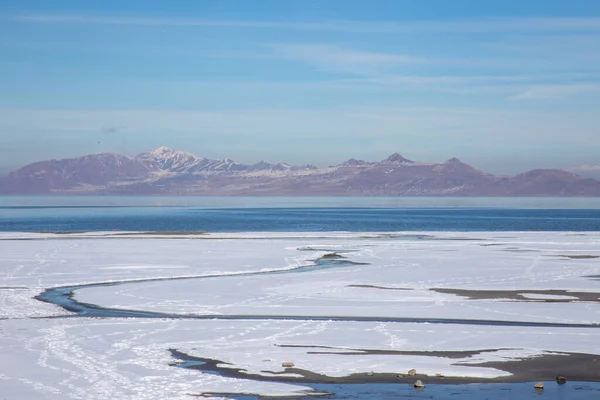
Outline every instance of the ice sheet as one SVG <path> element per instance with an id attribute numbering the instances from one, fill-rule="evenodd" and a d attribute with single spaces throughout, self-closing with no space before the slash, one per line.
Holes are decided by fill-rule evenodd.
<path id="1" fill-rule="evenodd" d="M 71 319 L 67 320 L 18 320 L 0 321 L 2 358 L 0 365 L 0 392 L 3 398 L 12 399 L 128 399 L 160 400 L 167 399 L 191 399 L 205 392 L 225 392 L 258 393 L 274 396 L 300 394 L 309 388 L 302 386 L 227 378 L 171 366 L 174 361 L 167 349 L 174 346 L 193 345 L 197 337 L 193 333 L 200 324 L 193 325 L 179 321 L 123 321 L 110 320 Z"/>
<path id="2" fill-rule="evenodd" d="M 526 322 L 599 323 L 599 303 L 567 294 L 522 293 L 523 300 L 503 297 L 484 299 L 432 290 L 443 289 L 525 291 L 564 290 L 589 293 L 598 293 L 600 281 L 590 278 L 600 273 L 600 234 L 532 232 L 452 233 L 431 232 L 383 233 L 260 233 L 185 235 L 105 232 L 84 235 L 0 233 L 0 392 L 8 398 L 57 399 L 82 398 L 181 399 L 204 392 L 239 392 L 275 395 L 299 394 L 305 387 L 220 377 L 169 366 L 175 361 L 167 350 L 172 347 L 194 356 L 222 360 L 250 372 L 281 371 L 282 361 L 293 361 L 298 367 L 333 376 L 372 371 L 405 373 L 412 368 L 430 375 L 493 377 L 505 375 L 505 371 L 473 365 L 483 362 L 537 356 L 550 352 L 599 353 L 600 329 L 375 322 L 242 320 L 110 319 L 65 318 L 31 319 L 66 314 L 61 308 L 32 299 L 48 287 L 106 282 L 129 282 L 121 285 L 78 289 L 76 299 L 105 306 L 186 314 L 345 316 L 487 319 Z M 311 267 L 319 257 L 335 251 L 351 261 L 364 264 L 329 266 L 318 269 L 253 276 L 248 273 L 287 271 L 300 267 Z M 492 350 L 460 358 L 443 357 L 443 353 L 414 355 L 392 353 L 406 351 L 476 351 Z M 360 349 L 392 352 L 388 354 L 370 354 Z"/>
<path id="3" fill-rule="evenodd" d="M 116 308 L 188 314 L 323 316 L 344 316 L 471 319 L 528 322 L 569 323 L 592 323 L 600 321 L 600 304 L 589 302 L 585 303 L 525 302 L 504 297 L 477 299 L 464 295 L 440 293 L 434 289 L 499 290 L 550 290 L 554 289 L 585 292 L 599 291 L 597 282 L 586 277 L 600 274 L 600 265 L 593 255 L 600 255 L 597 237 L 570 236 L 548 233 L 514 238 L 475 240 L 426 240 L 410 238 L 346 238 L 342 240 L 327 238 L 301 238 L 293 240 L 274 238 L 259 240 L 245 238 L 220 242 L 233 254 L 256 265 L 265 258 L 264 248 L 258 244 L 266 241 L 270 243 L 268 267 L 272 269 L 307 264 L 329 252 L 337 251 L 350 261 L 365 264 L 340 266 L 304 273 L 301 269 L 285 274 L 254 276 L 235 276 L 166 282 L 150 282 L 106 288 L 102 287 L 80 290 L 75 296 L 80 301 Z M 541 294 L 522 295 L 532 300 L 577 299 L 573 297 L 560 297 Z M 200 240 L 195 247 L 212 246 L 210 241 Z M 566 254 L 589 258 L 565 258 Z"/>
<path id="4" fill-rule="evenodd" d="M 0 289 L 0 312 L 0 318 L 65 314 L 60 309 L 30 299 L 48 287 L 103 282 L 137 281 L 147 279 L 160 279 L 243 273 L 292 268 L 310 263 L 311 254 L 298 252 L 294 248 L 265 240 L 252 242 L 253 254 L 251 258 L 238 249 L 241 243 L 229 240 L 157 239 L 148 239 L 123 237 L 113 238 L 74 238 L 65 234 L 59 240 L 53 235 L 44 235 L 40 240 L 0 240 Z"/>
<path id="5" fill-rule="evenodd" d="M 292 361 L 297 367 L 332 376 L 340 376 L 371 371 L 405 374 L 412 368 L 429 375 L 493 377 L 507 375 L 505 371 L 468 365 L 489 361 L 511 360 L 517 357 L 542 355 L 550 349 L 560 352 L 598 351 L 599 330 L 562 329 L 554 332 L 532 328 L 502 327 L 428 326 L 423 324 L 273 321 L 198 321 L 69 319 L 65 320 L 20 320 L 0 321 L 2 332 L 0 339 L 4 363 L 0 363 L 0 392 L 9 398 L 90 399 L 123 398 L 143 399 L 188 398 L 188 394 L 199 394 L 205 392 L 238 392 L 277 395 L 292 395 L 308 389 L 301 385 L 291 385 L 226 378 L 170 366 L 176 361 L 167 350 L 174 348 L 193 356 L 216 359 L 232 363 L 232 367 L 247 369 L 249 373 L 270 374 L 261 371 L 282 371 L 281 362 Z M 449 351 L 495 349 L 500 350 L 462 357 L 427 356 L 392 354 L 343 354 L 361 349 L 399 351 Z"/>

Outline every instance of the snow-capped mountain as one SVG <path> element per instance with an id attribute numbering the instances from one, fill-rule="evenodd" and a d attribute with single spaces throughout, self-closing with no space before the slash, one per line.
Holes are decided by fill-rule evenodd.
<path id="1" fill-rule="evenodd" d="M 384 160 L 383 159 L 382 163 L 391 164 L 397 164 L 412 163 L 414 162 L 405 158 L 401 155 L 397 153 L 394 153 Z"/>
<path id="2" fill-rule="evenodd" d="M 203 169 L 211 161 L 204 158 L 198 157 L 190 153 L 181 151 L 175 151 L 167 147 L 163 146 L 151 152 L 140 154 L 133 159 L 146 166 L 151 171 L 164 171 L 178 173 L 184 172 L 191 173 L 196 172 Z"/>
<path id="3" fill-rule="evenodd" d="M 600 196 L 600 181 L 589 179 L 561 170 L 533 170 L 513 177 L 497 176 L 480 171 L 454 158 L 438 163 L 426 163 L 409 160 L 397 153 L 379 162 L 368 162 L 352 158 L 342 164 L 320 169 L 312 165 L 294 166 L 287 164 L 262 161 L 252 165 L 241 164 L 229 159 L 213 160 L 159 146 L 156 150 L 131 157 L 115 154 L 99 154 L 70 159 L 44 161 L 31 164 L 11 173 L 0 182 L 0 194 L 48 194 L 53 193 L 92 194 L 253 195 L 346 195 L 399 196 Z"/>
<path id="4" fill-rule="evenodd" d="M 357 166 L 364 165 L 368 165 L 373 164 L 362 160 L 358 160 L 354 158 L 351 158 L 340 165 L 342 166 L 352 167 Z"/>

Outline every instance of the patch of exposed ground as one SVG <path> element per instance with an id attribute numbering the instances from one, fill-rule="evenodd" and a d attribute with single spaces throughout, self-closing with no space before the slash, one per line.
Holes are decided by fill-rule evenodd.
<path id="1" fill-rule="evenodd" d="M 558 257 L 561 257 L 571 259 L 596 259 L 600 258 L 600 255 L 558 255 Z"/>
<path id="2" fill-rule="evenodd" d="M 333 252 L 334 253 L 328 253 L 320 257 L 320 259 L 344 259 L 345 257 L 337 253 Z"/>
<path id="3" fill-rule="evenodd" d="M 429 288 L 428 290 L 443 294 L 450 294 L 460 296 L 472 300 L 506 300 L 530 302 L 564 303 L 573 302 L 591 302 L 600 303 L 600 293 L 594 292 L 576 292 L 565 290 L 481 290 L 464 289 L 443 288 Z M 353 284 L 346 287 L 363 288 L 367 288 L 383 290 L 409 291 L 413 288 L 391 287 L 363 284 Z M 527 295 L 536 295 L 547 296 L 547 298 L 539 298 L 527 297 Z M 600 279 L 600 275 L 595 276 L 586 276 L 591 279 Z"/>
<path id="4" fill-rule="evenodd" d="M 458 359 L 462 359 L 488 353 L 495 352 L 499 350 L 515 350 L 513 349 L 488 349 L 476 350 L 454 351 L 409 351 L 391 350 L 369 349 L 359 349 L 339 348 L 330 346 L 310 345 L 276 345 L 277 347 L 286 348 L 297 348 L 316 349 L 331 350 L 329 351 L 308 351 L 307 354 L 323 354 L 346 355 L 394 355 L 417 356 L 428 356 L 441 358 Z"/>
<path id="5" fill-rule="evenodd" d="M 600 303 L 600 293 L 592 292 L 576 292 L 565 290 L 474 290 L 462 289 L 440 288 L 430 288 L 429 290 L 444 294 L 452 294 L 462 296 L 474 300 L 501 299 L 505 299 L 521 301 L 534 302 L 560 303 L 571 302 L 593 302 Z M 547 296 L 550 298 L 531 298 L 525 296 L 529 294 Z M 558 298 L 564 296 L 572 298 Z M 556 296 L 556 298 L 551 298 L 552 296 Z"/>

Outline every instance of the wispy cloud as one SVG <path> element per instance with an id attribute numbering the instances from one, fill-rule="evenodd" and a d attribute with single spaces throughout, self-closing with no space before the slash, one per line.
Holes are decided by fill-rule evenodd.
<path id="1" fill-rule="evenodd" d="M 36 14 L 29 14 L 15 16 L 10 19 L 23 22 L 38 23 L 65 24 L 93 24 L 116 25 L 147 26 L 186 26 L 209 27 L 253 28 L 272 29 L 319 30 L 325 30 L 336 29 L 329 23 L 292 22 L 249 21 L 241 20 L 217 20 L 201 19 L 179 18 L 158 18 L 136 17 L 106 16 L 78 15 Z"/>
<path id="2" fill-rule="evenodd" d="M 222 27 L 258 29 L 319 30 L 386 33 L 391 32 L 450 32 L 463 33 L 486 32 L 573 32 L 600 31 L 600 18 L 491 18 L 472 20 L 422 21 L 390 22 L 360 21 L 345 21 L 287 22 L 239 20 L 218 20 L 187 18 L 160 18 L 136 17 L 80 15 L 76 14 L 24 14 L 8 17 L 12 20 L 31 23 L 78 24 L 97 24 L 151 26 L 177 26 Z"/>
<path id="3" fill-rule="evenodd" d="M 271 46 L 278 55 L 287 59 L 296 60 L 320 67 L 326 69 L 363 75 L 377 74 L 389 68 L 408 63 L 422 63 L 428 60 L 424 58 L 401 54 L 365 51 L 344 48 L 339 46 L 332 45 L 310 44 L 286 44 L 284 45 L 275 45 Z"/>
<path id="4" fill-rule="evenodd" d="M 389 75 L 379 78 L 364 78 L 359 80 L 363 82 L 378 83 L 388 85 L 396 83 L 402 84 L 406 83 L 417 84 L 475 84 L 482 83 L 486 84 L 495 83 L 505 84 L 510 83 L 533 83 L 556 82 L 579 82 L 584 83 L 592 81 L 593 84 L 600 79 L 600 74 L 596 73 L 548 73 L 532 75 L 527 74 L 499 75 L 435 75 L 429 76 L 407 75 Z"/>
<path id="5" fill-rule="evenodd" d="M 600 93 L 600 83 L 596 82 L 588 82 L 586 83 L 560 84 L 552 84 L 532 86 L 525 89 L 517 94 L 510 97 L 511 100 L 554 100 L 561 99 L 588 94 L 592 94 Z"/>

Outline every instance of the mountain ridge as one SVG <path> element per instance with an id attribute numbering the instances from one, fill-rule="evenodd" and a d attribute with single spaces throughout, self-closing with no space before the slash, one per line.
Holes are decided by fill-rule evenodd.
<path id="1" fill-rule="evenodd" d="M 214 160 L 162 146 L 154 150 L 130 157 L 114 153 L 90 154 L 75 158 L 41 161 L 30 164 L 11 172 L 0 181 L 0 194 L 68 194 L 87 195 L 91 194 L 132 195 L 268 195 L 313 196 L 334 195 L 357 196 L 600 196 L 600 181 L 579 176 L 567 171 L 556 169 L 535 169 L 512 176 L 499 176 L 483 172 L 455 158 L 441 162 L 427 163 L 410 160 L 395 152 L 380 162 L 370 162 L 352 158 L 340 164 L 322 168 L 308 164 L 300 166 L 262 161 L 255 164 L 241 164 L 230 159 Z"/>

